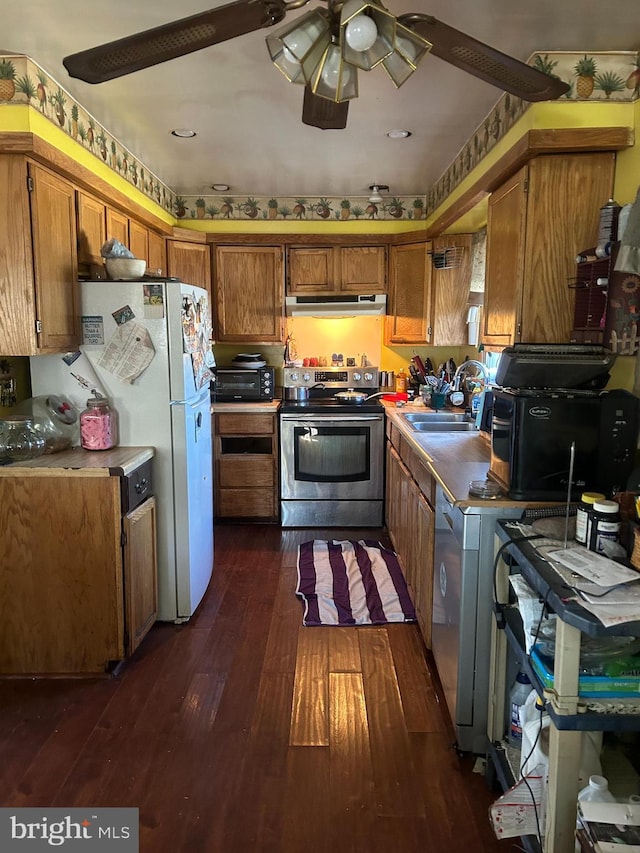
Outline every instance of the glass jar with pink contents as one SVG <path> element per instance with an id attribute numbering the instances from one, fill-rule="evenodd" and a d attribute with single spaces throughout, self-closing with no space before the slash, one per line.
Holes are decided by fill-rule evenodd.
<path id="1" fill-rule="evenodd" d="M 94 392 L 95 396 L 87 400 L 87 408 L 80 414 L 80 432 L 81 446 L 88 450 L 108 450 L 118 444 L 117 413 L 110 405 L 108 400 Z"/>

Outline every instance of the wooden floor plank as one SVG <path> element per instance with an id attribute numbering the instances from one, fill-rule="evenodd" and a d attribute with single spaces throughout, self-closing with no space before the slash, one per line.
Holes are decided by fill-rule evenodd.
<path id="1" fill-rule="evenodd" d="M 334 626 L 329 637 L 329 667 L 332 672 L 361 672 L 362 668 L 358 638 L 358 633 L 351 627 Z"/>
<path id="2" fill-rule="evenodd" d="M 411 752 L 400 693 L 386 628 L 367 628 L 358 630 L 362 659 L 364 685 L 372 755 L 378 802 L 378 814 L 382 816 L 399 817 L 423 817 L 426 813 L 421 791 L 410 778 L 414 771 Z"/>
<path id="3" fill-rule="evenodd" d="M 328 652 L 330 628 L 316 627 L 310 629 L 301 628 L 298 634 L 298 640 L 290 734 L 290 746 L 327 746 L 329 742 L 328 707 Z"/>
<path id="4" fill-rule="evenodd" d="M 369 837 L 372 824 L 376 814 L 376 800 L 370 749 L 367 716 L 362 674 L 353 672 L 331 672 L 329 678 L 330 761 L 331 824 L 335 849 L 343 849 L 345 838 L 357 839 Z"/>
<path id="5" fill-rule="evenodd" d="M 247 747 L 247 756 L 241 781 L 241 796 L 234 801 L 229 811 L 225 836 L 229 849 L 259 851 L 263 853 L 276 853 L 280 848 L 284 812 L 286 808 L 284 793 L 286 783 L 290 716 L 293 691 L 293 673 L 264 673 L 262 677 L 251 734 Z M 247 814 L 247 803 L 252 803 L 250 819 Z"/>
<path id="6" fill-rule="evenodd" d="M 269 672 L 291 673 L 295 671 L 297 647 L 298 629 L 302 619 L 302 605 L 299 599 L 294 595 L 295 583 L 295 575 L 292 568 L 283 567 L 281 568 L 265 654 L 264 671 Z"/>
<path id="7" fill-rule="evenodd" d="M 421 731 L 428 732 L 436 731 L 443 732 L 448 729 L 443 716 L 441 701 L 445 698 L 439 695 L 439 688 L 432 677 L 423 654 L 422 640 L 417 625 L 398 625 L 386 625 L 401 696 L 407 730 L 411 732 Z"/>
<path id="8" fill-rule="evenodd" d="M 287 771 L 287 781 L 285 793 L 286 808 L 283 819 L 281 851 L 289 853 L 301 853 L 306 850 L 315 853 L 338 853 L 332 842 L 330 795 L 330 751 L 328 747 L 290 747 L 288 752 Z"/>

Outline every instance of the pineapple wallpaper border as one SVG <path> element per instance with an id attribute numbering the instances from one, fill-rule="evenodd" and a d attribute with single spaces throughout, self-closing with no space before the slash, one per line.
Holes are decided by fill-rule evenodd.
<path id="1" fill-rule="evenodd" d="M 257 221 L 274 220 L 306 221 L 391 220 L 418 220 L 424 217 L 427 196 L 405 198 L 394 197 L 377 204 L 370 202 L 367 197 L 310 197 L 306 198 L 298 197 L 259 198 L 226 196 L 222 197 L 199 196 L 177 196 L 175 204 L 177 219 L 239 220 Z"/>
<path id="2" fill-rule="evenodd" d="M 604 101 L 628 102 L 637 100 L 640 96 L 640 53 L 635 51 L 572 53 L 559 52 L 534 53 L 527 63 L 544 72 L 560 78 L 569 84 L 570 88 L 561 100 L 578 103 Z M 505 135 L 529 108 L 530 103 L 506 93 L 500 99 L 427 195 L 425 215 L 430 215 L 445 201 L 448 196 Z"/>
<path id="3" fill-rule="evenodd" d="M 66 91 L 29 57 L 22 55 L 0 56 L 0 104 L 26 104 L 40 112 L 110 168 L 179 220 L 192 219 L 262 221 L 267 220 L 336 221 L 355 220 L 416 220 L 425 218 L 435 211 L 513 126 L 531 104 L 509 94 L 503 95 L 432 188 L 423 196 L 387 199 L 381 204 L 371 204 L 366 197 L 302 197 L 258 198 L 253 197 L 177 195 L 115 138 Z M 640 52 L 568 52 L 534 53 L 528 63 L 566 81 L 571 87 L 563 99 L 571 102 L 632 101 L 640 98 Z"/>
<path id="4" fill-rule="evenodd" d="M 0 105 L 26 104 L 38 111 L 115 172 L 171 214 L 175 211 L 175 193 L 112 135 L 65 90 L 36 63 L 29 57 L 22 55 L 2 55 L 0 59 Z"/>

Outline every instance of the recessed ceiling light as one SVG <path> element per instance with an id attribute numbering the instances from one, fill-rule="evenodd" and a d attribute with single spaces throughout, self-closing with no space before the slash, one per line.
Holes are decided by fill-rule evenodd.
<path id="1" fill-rule="evenodd" d="M 196 136 L 196 132 L 194 130 L 182 128 L 176 128 L 171 131 L 171 134 L 177 137 L 182 138 L 191 138 Z"/>
<path id="2" fill-rule="evenodd" d="M 211 189 L 218 192 L 225 192 L 229 190 L 230 188 L 231 187 L 227 184 L 221 183 L 217 183 L 210 186 Z"/>
<path id="3" fill-rule="evenodd" d="M 399 139 L 406 138 L 412 135 L 411 131 L 403 129 L 392 129 L 385 134 L 392 139 Z"/>

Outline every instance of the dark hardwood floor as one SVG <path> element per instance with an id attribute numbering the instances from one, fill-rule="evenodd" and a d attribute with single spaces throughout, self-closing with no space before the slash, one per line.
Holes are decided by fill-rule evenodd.
<path id="1" fill-rule="evenodd" d="M 351 628 L 302 628 L 302 606 L 294 594 L 297 544 L 310 538 L 352 538 L 377 536 L 380 531 L 282 530 L 274 526 L 219 525 L 216 529 L 216 560 L 212 582 L 198 613 L 185 625 L 156 624 L 134 656 L 111 678 L 83 680 L 4 680 L 0 682 L 0 804 L 7 806 L 131 806 L 140 808 L 140 850 L 144 853 L 187 851 L 286 853 L 380 853 L 391 850 L 401 853 L 511 853 L 517 845 L 495 839 L 488 818 L 488 807 L 498 794 L 488 790 L 482 775 L 472 772 L 474 758 L 456 754 L 451 730 L 416 625 Z"/>

